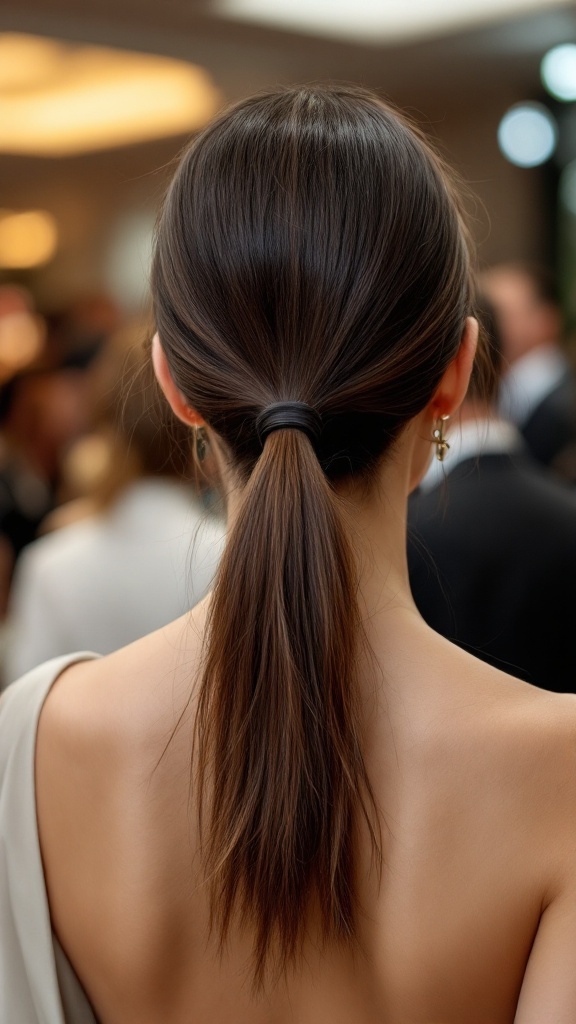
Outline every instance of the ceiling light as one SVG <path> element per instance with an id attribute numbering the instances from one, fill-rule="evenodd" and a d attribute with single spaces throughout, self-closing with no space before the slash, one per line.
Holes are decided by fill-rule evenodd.
<path id="1" fill-rule="evenodd" d="M 361 4 L 348 0 L 213 0 L 213 8 L 218 14 L 232 19 L 266 24 L 299 32 L 375 44 L 460 28 L 470 24 L 507 19 L 515 14 L 568 5 L 571 0 L 475 0 L 409 0 L 362 0 Z"/>
<path id="2" fill-rule="evenodd" d="M 45 156 L 70 155 L 187 133 L 202 126 L 218 108 L 219 96 L 208 75 L 200 68 L 179 60 L 98 47 L 78 46 L 16 34 L 0 35 L 0 151 Z"/>
<path id="3" fill-rule="evenodd" d="M 9 211 L 0 211 L 0 267 L 10 269 L 28 269 L 46 263 L 54 254 L 57 248 L 58 234 L 55 220 L 48 211 L 37 210 L 14 213 Z"/>
<path id="4" fill-rule="evenodd" d="M 544 105 L 536 103 L 523 103 L 512 106 L 503 117 L 498 128 L 498 142 L 503 155 L 513 164 L 526 168 L 538 166 L 548 160 L 553 153 L 557 142 L 557 127 L 554 118 Z"/>
<path id="5" fill-rule="evenodd" d="M 557 46 L 551 49 L 544 57 L 541 64 L 541 74 L 543 83 L 548 91 L 556 98 L 563 101 L 571 101 L 576 100 L 576 44 L 571 43 Z"/>
<path id="6" fill-rule="evenodd" d="M 16 33 L 2 33 L 0 37 L 0 92 L 3 96 L 24 89 L 32 89 L 42 86 L 55 79 L 61 67 L 65 52 L 65 45 L 39 37 Z"/>

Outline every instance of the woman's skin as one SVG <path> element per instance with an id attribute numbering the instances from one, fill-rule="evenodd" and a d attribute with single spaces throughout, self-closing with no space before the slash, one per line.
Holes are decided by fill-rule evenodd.
<path id="1" fill-rule="evenodd" d="M 364 757 L 381 813 L 383 871 L 379 881 L 366 835 L 359 829 L 356 882 L 360 905 L 357 948 L 319 947 L 317 923 L 313 909 L 302 961 L 258 996 L 250 984 L 251 929 L 234 926 L 221 957 L 209 927 L 191 775 L 191 742 L 200 654 L 209 598 L 183 619 L 104 659 L 76 664 L 63 673 L 46 699 L 39 726 L 36 760 L 38 823 L 54 929 L 103 1024 L 512 1024 L 573 1024 L 576 1019 L 576 698 L 535 689 L 478 661 L 431 631 L 418 614 L 410 593 L 405 553 L 406 499 L 428 464 L 435 418 L 456 412 L 465 392 L 475 345 L 475 322 L 469 319 L 458 356 L 448 368 L 429 406 L 404 429 L 394 453 L 382 466 L 370 497 L 347 486 L 350 536 L 359 561 L 361 613 L 373 657 L 364 658 L 361 682 L 365 714 Z M 203 422 L 176 390 L 157 339 L 153 356 L 159 381 L 177 414 L 194 424 Z M 230 518 L 242 496 L 228 467 Z"/>

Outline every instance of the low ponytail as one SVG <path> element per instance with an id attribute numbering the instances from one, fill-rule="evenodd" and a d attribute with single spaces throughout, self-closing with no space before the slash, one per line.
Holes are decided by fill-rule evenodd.
<path id="1" fill-rule="evenodd" d="M 152 277 L 156 325 L 174 381 L 188 404 L 207 422 L 239 502 L 211 602 L 196 726 L 202 853 L 211 896 L 212 924 L 223 942 L 232 925 L 244 923 L 254 936 L 254 978 L 262 984 L 270 968 L 283 970 L 299 956 L 308 924 L 329 940 L 353 940 L 355 933 L 354 852 L 357 828 L 366 825 L 379 858 L 379 820 L 363 760 L 358 667 L 363 654 L 353 534 L 339 490 L 362 497 L 378 486 L 380 469 L 404 427 L 430 404 L 445 370 L 458 352 L 471 303 L 470 265 L 458 202 L 442 163 L 419 133 L 376 96 L 352 86 L 282 89 L 241 101 L 208 125 L 185 152 L 168 191 L 158 227 Z M 302 429 L 276 429 L 262 442 L 261 416 L 286 400 L 308 406 L 321 420 L 313 445 L 304 431 L 315 426 L 309 416 Z"/>
<path id="2" fill-rule="evenodd" d="M 356 571 L 339 500 L 323 472 L 308 438 L 299 430 L 286 429 L 270 434 L 242 496 L 242 503 L 227 544 L 212 599 L 197 719 L 202 830 L 206 874 L 210 881 L 213 920 L 223 940 L 234 915 L 255 930 L 254 965 L 256 981 L 261 984 L 271 952 L 280 972 L 293 960 L 302 944 L 310 907 L 317 908 L 323 938 L 349 941 L 355 932 L 352 869 L 355 821 L 360 808 L 375 839 L 372 799 L 361 752 L 358 685 L 356 677 L 360 632 L 355 590 Z"/>

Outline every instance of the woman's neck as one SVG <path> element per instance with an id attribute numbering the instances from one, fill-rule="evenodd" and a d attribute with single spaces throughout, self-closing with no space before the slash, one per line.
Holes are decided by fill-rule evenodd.
<path id="1" fill-rule="evenodd" d="M 387 463 L 382 467 L 369 494 L 360 493 L 345 496 L 346 507 L 345 518 L 346 527 L 358 566 L 358 596 L 362 618 L 366 625 L 399 608 L 414 610 L 415 606 L 411 593 L 409 581 L 406 546 L 408 482 L 400 464 L 394 460 Z"/>

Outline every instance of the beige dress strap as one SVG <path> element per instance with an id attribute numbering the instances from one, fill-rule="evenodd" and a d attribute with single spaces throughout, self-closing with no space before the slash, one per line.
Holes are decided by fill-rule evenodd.
<path id="1" fill-rule="evenodd" d="M 96 1019 L 80 984 L 52 932 L 38 836 L 35 798 L 35 750 L 38 719 L 46 696 L 58 676 L 72 663 L 94 657 L 91 653 L 84 652 L 53 659 L 33 670 L 7 689 L 0 698 L 0 1024 L 96 1024 Z"/>

